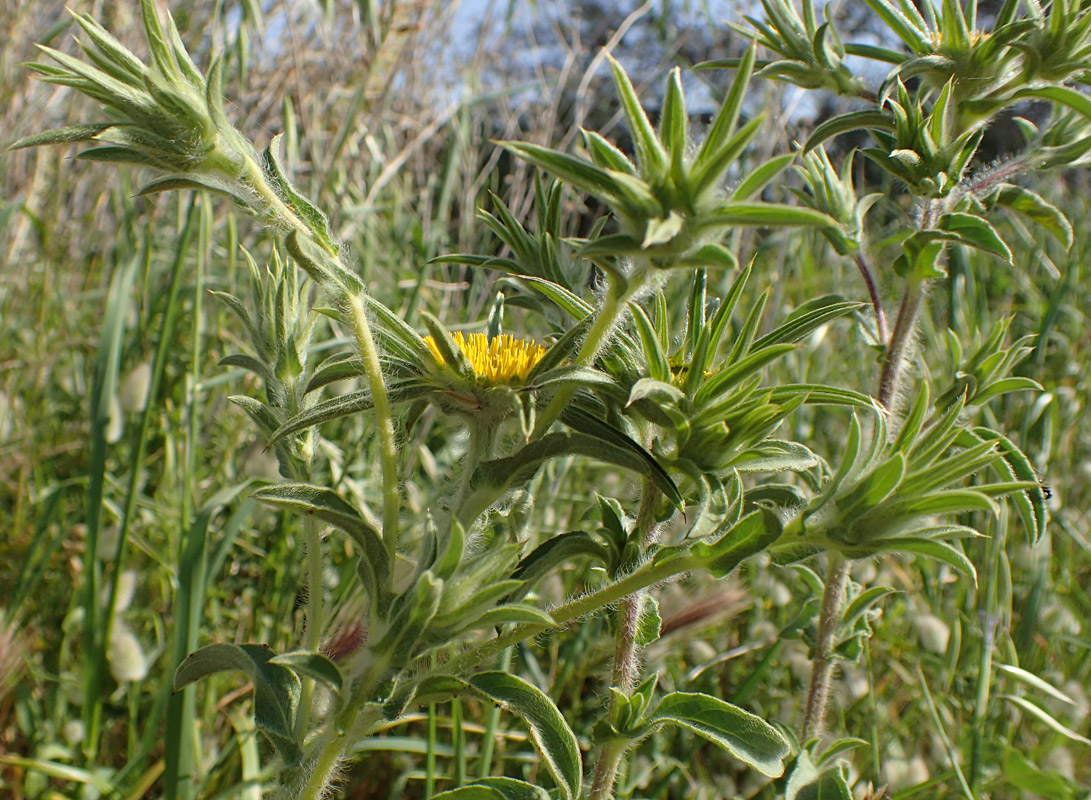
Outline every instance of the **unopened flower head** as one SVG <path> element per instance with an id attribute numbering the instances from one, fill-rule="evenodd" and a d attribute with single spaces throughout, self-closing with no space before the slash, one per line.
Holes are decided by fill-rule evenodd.
<path id="1" fill-rule="evenodd" d="M 451 336 L 468 361 L 476 377 L 493 384 L 509 383 L 515 380 L 524 381 L 548 349 L 543 345 L 506 334 L 490 338 L 481 333 L 472 333 L 465 335 L 461 332 L 455 332 Z M 446 363 L 431 335 L 423 339 L 439 365 Z"/>

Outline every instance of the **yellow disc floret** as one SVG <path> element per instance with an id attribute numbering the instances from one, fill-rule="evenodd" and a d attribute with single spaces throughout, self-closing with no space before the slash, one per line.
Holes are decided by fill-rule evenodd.
<path id="1" fill-rule="evenodd" d="M 515 379 L 524 380 L 548 349 L 540 344 L 506 334 L 489 339 L 485 334 L 454 332 L 452 337 L 458 347 L 468 360 L 475 375 L 492 383 L 507 383 Z M 444 360 L 432 337 L 427 335 L 424 340 L 438 364 L 445 364 Z"/>

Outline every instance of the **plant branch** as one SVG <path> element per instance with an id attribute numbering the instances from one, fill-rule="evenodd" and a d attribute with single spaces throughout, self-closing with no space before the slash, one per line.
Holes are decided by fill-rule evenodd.
<path id="1" fill-rule="evenodd" d="M 877 332 L 879 341 L 885 344 L 888 339 L 888 333 L 885 315 L 875 281 L 866 260 L 858 251 L 854 259 L 863 279 L 869 295 L 877 321 Z"/>
<path id="2" fill-rule="evenodd" d="M 620 286 L 615 278 L 611 278 L 608 290 L 594 322 L 588 332 L 578 353 L 571 363 L 576 366 L 586 366 L 591 365 L 607 343 L 623 314 L 628 300 L 635 293 L 632 285 Z M 576 391 L 573 387 L 567 386 L 558 390 L 543 413 L 538 417 L 532 436 L 536 438 L 546 432 L 551 424 L 557 419 Z"/>
<path id="3" fill-rule="evenodd" d="M 850 561 L 838 553 L 831 553 L 831 559 L 827 573 L 819 620 L 818 636 L 805 710 L 802 737 L 803 742 L 822 735 L 832 676 L 832 656 L 850 569 Z"/>
<path id="4" fill-rule="evenodd" d="M 357 293 L 345 291 L 345 296 L 358 351 L 364 366 L 378 429 L 383 490 L 383 538 L 391 564 L 395 563 L 398 536 L 400 503 L 397 454 L 393 417 L 376 345 L 369 325 L 361 296 Z"/>
<path id="5" fill-rule="evenodd" d="M 896 399 L 898 388 L 906 357 L 910 348 L 917 318 L 923 297 L 923 284 L 916 280 L 910 280 L 905 287 L 894 328 L 889 340 L 880 376 L 878 392 L 878 400 L 886 409 L 891 410 Z"/>
<path id="6" fill-rule="evenodd" d="M 624 598 L 619 605 L 616 614 L 615 652 L 611 678 L 611 687 L 627 696 L 631 694 L 638 681 L 640 673 L 640 646 L 637 642 L 640 626 L 645 589 L 641 588 Z M 607 800 L 612 797 L 618 769 L 631 743 L 627 740 L 605 742 L 600 752 L 589 800 Z M 640 538 L 641 556 L 657 537 L 658 529 L 655 523 L 655 509 L 659 495 L 658 490 L 650 481 L 644 480 L 641 501 L 634 525 L 634 531 Z M 612 692 L 609 712 L 612 716 L 618 700 Z"/>

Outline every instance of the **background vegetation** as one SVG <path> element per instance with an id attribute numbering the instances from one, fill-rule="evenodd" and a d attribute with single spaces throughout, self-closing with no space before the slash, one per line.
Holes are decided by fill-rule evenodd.
<path id="1" fill-rule="evenodd" d="M 209 290 L 247 294 L 249 273 L 239 246 L 265 253 L 269 234 L 223 202 L 171 194 L 136 197 L 134 172 L 71 159 L 72 150 L 45 147 L 0 155 L 0 680 L 0 792 L 14 798 L 156 795 L 164 763 L 160 733 L 172 672 L 168 635 L 181 574 L 176 556 L 194 526 L 207 526 L 211 544 L 200 644 L 227 638 L 290 650 L 303 628 L 301 525 L 225 488 L 253 476 L 276 477 L 276 463 L 244 413 L 226 399 L 253 386 L 243 370 L 217 362 L 246 348 L 243 326 Z M 534 174 L 490 142 L 506 138 L 564 147 L 584 124 L 625 139 L 599 47 L 646 55 L 626 62 L 650 107 L 667 65 L 739 55 L 746 42 L 694 3 L 582 4 L 586 15 L 558 16 L 552 3 L 487 5 L 488 26 L 467 25 L 456 4 L 422 1 L 392 4 L 171 3 L 172 12 L 199 64 L 222 49 L 232 122 L 263 148 L 275 132 L 285 131 L 285 161 L 298 187 L 325 209 L 372 292 L 409 320 L 426 309 L 452 325 L 485 318 L 503 279 L 495 273 L 428 261 L 448 252 L 507 254 L 473 213 L 502 197 L 520 220 L 533 217 Z M 953 338 L 969 349 L 1001 320 L 1010 320 L 1010 337 L 1037 336 L 1018 373 L 1040 382 L 1045 391 L 1005 395 L 988 406 L 988 423 L 1018 440 L 1051 492 L 1049 533 L 1036 547 L 1001 518 L 990 539 L 967 547 L 982 577 L 979 589 L 935 561 L 888 558 L 856 564 L 869 585 L 893 588 L 860 659 L 839 675 L 830 728 L 865 738 L 849 766 L 859 796 L 882 784 L 897 798 L 965 796 L 955 771 L 974 772 L 989 797 L 1080 797 L 1091 793 L 1091 748 L 996 694 L 1045 696 L 1021 676 L 989 669 L 985 655 L 1038 676 L 1077 702 L 1050 701 L 1049 712 L 1071 731 L 1091 737 L 1086 687 L 1091 684 L 1091 287 L 1084 273 L 1091 240 L 1088 174 L 1078 170 L 1028 184 L 1064 211 L 1076 227 L 1074 248 L 1066 253 L 1012 217 L 1002 222 L 1014 265 L 969 252 L 951 260 L 949 279 L 935 286 L 912 369 L 917 376 L 950 369 Z M 797 727 L 809 669 L 806 615 L 821 588 L 808 571 L 757 562 L 725 582 L 702 576 L 667 586 L 662 595 L 663 636 L 646 657 L 665 685 L 680 682 Z M 381 738 L 344 785 L 348 797 L 422 797 L 476 764 L 488 709 L 468 703 L 442 706 Z M 38 130 L 94 119 L 90 103 L 68 91 L 32 80 L 20 62 L 37 59 L 34 41 L 72 52 L 72 21 L 59 2 L 0 0 L 0 146 Z M 511 669 L 547 690 L 583 736 L 601 711 L 613 641 L 606 618 L 595 618 L 511 654 Z M 258 797 L 262 749 L 237 682 L 228 676 L 201 687 L 194 746 L 205 782 L 200 797 Z M 635 797 L 750 797 L 765 784 L 716 749 L 675 732 L 644 743 L 621 785 Z M 813 234 L 782 237 L 745 233 L 739 257 L 755 255 L 762 277 L 747 300 L 771 284 L 773 321 L 808 298 L 832 292 L 867 300 L 854 266 Z M 102 481 L 101 569 L 124 577 L 107 605 L 117 619 L 109 638 L 110 686 L 93 746 L 84 711 L 83 620 L 88 488 Z M 866 326 L 847 320 L 823 328 L 768 372 L 768 383 L 827 382 L 871 392 L 875 365 L 860 358 L 833 361 L 811 353 L 869 353 Z M 632 479 L 570 458 L 542 470 L 531 531 L 571 530 L 597 514 L 589 489 L 625 495 Z M 401 444 L 410 452 L 403 476 L 411 511 L 420 515 L 434 498 L 436 478 L 460 460 L 465 445 L 428 412 Z M 367 507 L 378 507 L 366 422 L 351 417 L 325 432 L 332 481 Z M 792 89 L 758 83 L 751 104 L 772 109 L 756 160 L 805 138 L 819 109 L 798 108 Z M 844 413 L 804 409 L 791 418 L 792 435 L 835 462 L 849 424 Z M 339 610 L 327 635 L 331 648 L 356 636 L 359 598 L 336 589 L 355 568 L 348 552 L 333 551 L 327 579 Z M 135 3 L 74 4 L 92 14 L 139 54 L 145 47 Z M 534 760 L 524 730 L 515 725 L 497 750 L 510 772 L 534 781 Z M 155 414 L 141 415 L 154 350 L 163 329 L 171 335 Z M 568 234 L 579 234 L 596 211 L 571 193 L 564 197 Z M 560 600 L 586 577 L 574 566 L 540 590 Z M 723 75 L 699 72 L 686 77 L 690 98 Z M 105 421 L 105 450 L 89 447 L 96 409 Z M 125 549 L 108 539 L 126 513 L 132 515 Z M 996 128 L 986 146 L 1005 153 L 1005 130 Z M 346 335 L 334 321 L 324 323 L 332 347 Z M 511 303 L 506 325 L 519 329 L 521 308 Z M 118 380 L 102 382 L 103 363 L 117 364 Z M 709 291 L 723 295 L 733 275 Z"/>

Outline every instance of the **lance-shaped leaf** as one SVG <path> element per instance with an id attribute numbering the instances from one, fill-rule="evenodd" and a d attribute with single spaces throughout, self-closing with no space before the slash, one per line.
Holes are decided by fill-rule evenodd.
<path id="1" fill-rule="evenodd" d="M 712 696 L 696 693 L 674 692 L 664 696 L 658 705 L 646 717 L 648 723 L 656 728 L 669 723 L 693 732 L 723 748 L 736 758 L 766 776 L 778 777 L 784 773 L 784 760 L 790 753 L 790 744 L 779 731 L 760 717 Z"/>
<path id="2" fill-rule="evenodd" d="M 192 653 L 184 659 L 175 672 L 173 686 L 175 691 L 208 676 L 225 671 L 243 671 L 254 684 L 254 717 L 256 726 L 265 734 L 289 763 L 297 763 L 302 755 L 293 735 L 293 724 L 301 689 L 300 679 L 290 668 L 272 663 L 275 653 L 265 645 L 212 644 Z"/>
<path id="3" fill-rule="evenodd" d="M 483 462 L 475 473 L 472 485 L 474 490 L 459 512 L 460 519 L 467 520 L 473 519 L 511 487 L 525 482 L 534 476 L 545 461 L 561 456 L 582 455 L 604 463 L 622 467 L 646 475 L 673 503 L 682 504 L 682 496 L 671 478 L 650 453 L 624 434 L 606 423 L 583 412 L 578 423 L 591 432 L 553 433 L 533 441 L 511 456 Z M 574 426 L 568 409 L 563 418 L 566 423 Z"/>
<path id="4" fill-rule="evenodd" d="M 188 189 L 211 192 L 229 197 L 242 208 L 251 213 L 255 213 L 257 200 L 255 195 L 247 191 L 243 185 L 236 181 L 229 180 L 216 175 L 194 173 L 170 175 L 155 179 L 144 185 L 136 194 L 141 197 L 160 192 Z"/>
<path id="5" fill-rule="evenodd" d="M 523 594 L 531 589 L 536 582 L 554 569 L 577 557 L 588 556 L 594 561 L 607 565 L 610 560 L 609 551 L 599 542 L 583 531 L 572 531 L 548 538 L 521 560 L 511 576 L 524 581 Z"/>
<path id="6" fill-rule="evenodd" d="M 1068 250 L 1073 244 L 1073 231 L 1071 223 L 1062 211 L 1048 202 L 1038 194 L 1026 188 L 1005 183 L 988 199 L 989 205 L 1006 207 L 1030 219 L 1044 227 Z"/>
<path id="7" fill-rule="evenodd" d="M 272 183 L 278 193 L 296 215 L 305 222 L 320 245 L 331 253 L 336 253 L 338 248 L 332 241 L 327 216 L 309 200 L 297 191 L 289 179 L 280 158 L 280 144 L 283 134 L 276 134 L 263 154 L 263 166 L 267 177 Z"/>
<path id="8" fill-rule="evenodd" d="M 317 518 L 346 532 L 360 548 L 361 568 L 366 567 L 368 574 L 365 583 L 373 601 L 381 605 L 386 605 L 383 590 L 389 580 L 390 568 L 389 558 L 380 534 L 374 526 L 362 517 L 356 509 L 328 488 L 299 483 L 286 483 L 267 487 L 254 493 L 253 498 L 274 506 Z"/>
<path id="9" fill-rule="evenodd" d="M 432 800 L 550 800 L 550 793 L 543 788 L 516 779 L 504 777 L 492 777 L 479 780 L 467 785 L 433 795 Z"/>
<path id="10" fill-rule="evenodd" d="M 519 717 L 527 724 L 532 742 L 555 781 L 560 797 L 564 800 L 575 800 L 579 797 L 582 783 L 582 761 L 577 739 L 561 712 L 549 697 L 536 687 L 521 678 L 505 672 L 494 671 L 481 673 L 469 678 L 442 675 L 429 677 L 416 688 L 415 699 L 416 703 L 441 702 L 460 696 L 467 695 L 490 702 Z M 527 797 L 528 795 L 501 795 L 501 797 Z M 491 788 L 504 788 L 495 783 Z"/>
<path id="11" fill-rule="evenodd" d="M 853 795 L 840 768 L 836 767 L 821 772 L 813 762 L 809 752 L 803 751 L 799 755 L 785 790 L 784 800 L 852 800 Z"/>
<path id="12" fill-rule="evenodd" d="M 343 683 L 343 677 L 339 669 L 330 658 L 319 652 L 300 650 L 277 655 L 270 659 L 268 663 L 286 667 L 298 675 L 313 679 L 324 685 L 335 693 L 340 693 Z"/>
<path id="13" fill-rule="evenodd" d="M 779 514 L 767 508 L 760 508 L 743 517 L 715 541 L 699 540 L 695 543 L 664 548 L 654 558 L 655 564 L 668 563 L 675 559 L 682 559 L 693 568 L 705 568 L 715 577 L 725 577 L 746 559 L 764 550 L 777 541 L 783 531 Z"/>

